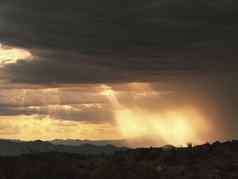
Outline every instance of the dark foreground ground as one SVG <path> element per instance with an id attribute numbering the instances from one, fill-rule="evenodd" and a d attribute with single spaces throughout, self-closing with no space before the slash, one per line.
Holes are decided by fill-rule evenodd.
<path id="1" fill-rule="evenodd" d="M 169 146 L 164 148 L 134 149 L 134 150 L 119 151 L 111 155 L 86 155 L 59 153 L 54 152 L 50 153 L 43 153 L 33 154 L 11 157 L 0 157 L 0 179 L 175 179 L 179 178 L 184 179 L 188 178 L 195 179 L 238 179 L 238 141 L 231 141 L 231 142 L 208 144 L 194 147 L 182 148 L 174 148 Z"/>

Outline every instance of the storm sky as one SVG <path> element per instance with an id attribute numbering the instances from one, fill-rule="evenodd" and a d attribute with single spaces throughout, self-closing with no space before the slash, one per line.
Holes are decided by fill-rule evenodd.
<path id="1" fill-rule="evenodd" d="M 188 142 L 200 143 L 208 141 L 234 139 L 238 137 L 238 99 L 237 95 L 238 87 L 237 61 L 238 53 L 238 26 L 237 22 L 238 14 L 238 2 L 234 0 L 122 0 L 118 1 L 106 0 L 90 0 L 86 1 L 76 0 L 42 0 L 38 1 L 28 0 L 1 0 L 0 5 L 0 79 L 0 138 L 31 140 L 41 139 L 48 140 L 59 138 L 74 138 L 98 140 L 103 139 L 126 139 L 130 137 L 145 140 L 157 145 L 168 143 L 179 145 Z"/>

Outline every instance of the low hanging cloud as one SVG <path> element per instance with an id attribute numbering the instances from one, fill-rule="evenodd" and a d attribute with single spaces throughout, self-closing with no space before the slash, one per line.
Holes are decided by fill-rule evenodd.
<path id="1" fill-rule="evenodd" d="M 56 105 L 52 106 L 39 106 L 19 107 L 15 107 L 1 106 L 0 115 L 3 116 L 31 116 L 36 115 L 40 117 L 47 116 L 48 116 L 52 119 L 62 120 L 67 121 L 74 121 L 87 123 L 91 124 L 104 123 L 113 123 L 113 116 L 112 111 L 111 111 L 100 106 L 93 105 L 89 107 L 86 107 L 82 105 L 75 106 L 63 105 Z"/>
<path id="2" fill-rule="evenodd" d="M 29 116 L 34 115 L 45 116 L 49 116 L 56 119 L 74 121 L 79 121 L 89 123 L 113 123 L 113 118 L 112 111 L 109 104 L 107 99 L 103 96 L 94 92 L 98 90 L 94 90 L 90 91 L 87 87 L 87 91 L 83 88 L 77 90 L 73 89 L 59 89 L 24 89 L 0 90 L 0 116 L 15 116 L 24 115 Z"/>

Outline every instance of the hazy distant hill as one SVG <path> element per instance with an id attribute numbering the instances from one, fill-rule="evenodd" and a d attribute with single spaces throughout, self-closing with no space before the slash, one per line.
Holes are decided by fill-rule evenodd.
<path id="1" fill-rule="evenodd" d="M 64 153 L 81 154 L 111 154 L 119 150 L 124 150 L 125 148 L 116 147 L 112 145 L 107 144 L 103 145 L 95 145 L 84 143 L 80 145 L 76 146 L 53 144 L 49 142 L 38 141 L 28 142 L 17 141 L 7 140 L 0 140 L 0 156 L 15 156 L 23 154 L 41 153 L 44 152 L 60 152 Z"/>
<path id="2" fill-rule="evenodd" d="M 80 146 L 86 144 L 90 144 L 94 145 L 99 146 L 111 145 L 120 147 L 123 146 L 127 146 L 127 144 L 125 140 L 95 140 L 97 141 L 92 140 L 88 140 L 72 139 L 63 140 L 61 139 L 55 139 L 57 140 L 48 141 L 51 142 L 53 144 L 59 145 L 76 146 Z"/>

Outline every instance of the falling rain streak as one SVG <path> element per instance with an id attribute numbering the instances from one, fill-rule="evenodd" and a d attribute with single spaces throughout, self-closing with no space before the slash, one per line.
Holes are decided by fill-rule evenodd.
<path id="1" fill-rule="evenodd" d="M 153 140 L 153 144 L 150 143 L 150 145 L 159 145 L 162 143 L 167 143 L 179 146 L 180 145 L 186 145 L 189 141 L 198 144 L 204 142 L 201 137 L 204 135 L 210 130 L 210 126 L 208 122 L 192 107 L 184 109 L 169 109 L 165 112 L 159 112 L 153 113 L 149 113 L 142 110 L 135 109 L 135 110 L 127 108 L 121 104 L 117 97 L 117 93 L 109 86 L 103 84 L 101 94 L 106 96 L 110 101 L 113 108 L 117 127 L 123 137 L 127 139 L 148 139 Z M 150 84 L 143 84 L 142 89 L 143 93 L 146 94 L 147 91 L 143 91 L 150 89 L 151 94 L 155 92 L 150 86 Z"/>

